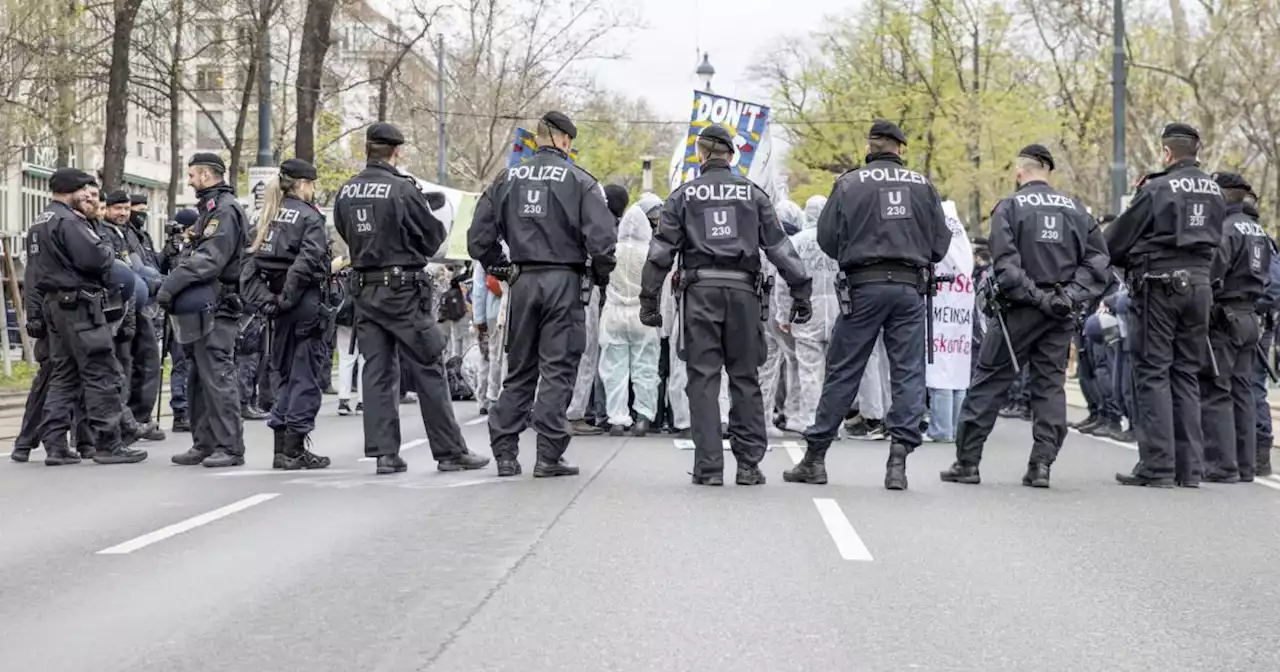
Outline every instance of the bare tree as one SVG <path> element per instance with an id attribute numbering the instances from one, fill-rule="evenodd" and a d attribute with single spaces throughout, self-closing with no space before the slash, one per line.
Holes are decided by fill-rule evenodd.
<path id="1" fill-rule="evenodd" d="M 308 0 L 301 41 L 296 87 L 297 123 L 295 145 L 295 156 L 310 162 L 315 162 L 315 124 L 325 60 L 331 43 L 331 23 L 337 0 Z"/>
<path id="2" fill-rule="evenodd" d="M 128 93 L 130 70 L 130 48 L 135 22 L 142 0 L 113 0 L 114 14 L 111 45 L 111 60 L 108 77 L 108 91 L 106 103 L 104 153 L 102 180 L 104 189 L 116 189 L 123 183 L 124 167 L 127 150 L 128 126 Z"/>

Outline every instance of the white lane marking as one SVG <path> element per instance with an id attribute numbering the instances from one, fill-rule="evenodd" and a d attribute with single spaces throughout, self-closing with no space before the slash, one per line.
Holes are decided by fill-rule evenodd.
<path id="1" fill-rule="evenodd" d="M 423 444 L 427 443 L 428 439 L 424 438 L 405 443 L 400 446 L 400 452 L 405 452 Z M 363 457 L 358 460 L 362 462 L 376 461 L 377 458 L 373 457 Z"/>
<path id="2" fill-rule="evenodd" d="M 695 445 L 693 439 L 673 439 L 674 445 L 677 450 L 695 450 Z M 731 451 L 731 445 L 729 439 L 722 439 L 722 449 L 725 451 Z M 766 452 L 772 452 L 775 446 L 782 444 L 768 443 L 766 447 Z"/>
<path id="3" fill-rule="evenodd" d="M 1280 481 L 1270 480 L 1272 479 L 1264 477 L 1255 479 L 1254 483 L 1269 488 L 1280 491 Z"/>
<path id="4" fill-rule="evenodd" d="M 780 447 L 784 448 L 789 457 L 794 464 L 799 464 L 802 460 L 806 452 L 805 448 L 800 442 L 794 441 L 785 441 L 780 444 Z"/>
<path id="5" fill-rule="evenodd" d="M 488 420 L 487 416 L 480 416 L 464 423 L 467 426 L 472 426 L 480 424 Z"/>
<path id="6" fill-rule="evenodd" d="M 0 453 L 0 459 L 2 459 L 10 456 L 12 454 L 10 453 Z"/>
<path id="7" fill-rule="evenodd" d="M 459 488 L 499 482 L 509 481 L 511 479 L 505 479 L 495 477 L 489 478 L 462 482 L 441 486 L 443 488 Z"/>
<path id="8" fill-rule="evenodd" d="M 185 520 L 100 551 L 96 554 L 128 554 L 164 540 L 218 520 L 278 497 L 280 493 L 262 493 L 241 500 L 220 508 Z"/>
<path id="9" fill-rule="evenodd" d="M 1107 437 L 1103 437 L 1085 434 L 1074 429 L 1069 430 L 1080 437 L 1085 437 L 1133 451 L 1138 451 L 1138 445 L 1118 441 Z M 1280 491 L 1280 477 L 1276 476 L 1269 477 L 1257 477 L 1252 483 Z"/>
<path id="10" fill-rule="evenodd" d="M 834 499 L 814 498 L 814 503 L 827 529 L 843 559 L 853 561 L 870 561 L 874 559 Z"/>
<path id="11" fill-rule="evenodd" d="M 329 474 L 356 473 L 355 469 L 327 469 L 309 470 L 293 470 L 293 471 L 278 469 L 242 470 L 238 471 L 210 474 L 210 477 L 227 478 L 272 475 L 277 475 L 298 476 L 302 475 L 313 476 L 321 476 Z"/>

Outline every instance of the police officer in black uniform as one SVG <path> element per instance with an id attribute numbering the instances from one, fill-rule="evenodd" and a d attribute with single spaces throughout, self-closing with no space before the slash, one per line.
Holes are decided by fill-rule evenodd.
<path id="1" fill-rule="evenodd" d="M 282 163 L 277 181 L 268 186 L 265 206 L 259 220 L 259 228 L 242 272 L 246 296 L 272 322 L 268 332 L 272 334 L 269 366 L 279 378 L 268 423 L 275 435 L 274 468 L 287 470 L 327 468 L 331 459 L 312 453 L 306 445 L 319 411 L 324 384 L 321 371 L 329 354 L 322 339 L 329 316 L 320 291 L 327 286 L 329 258 L 325 219 L 313 204 L 317 171 L 309 162 L 294 158 Z"/>
<path id="2" fill-rule="evenodd" d="M 128 403 L 134 418 L 140 423 L 146 423 L 141 438 L 154 441 L 165 440 L 165 435 L 151 419 L 162 380 L 160 339 L 163 332 L 159 307 L 153 302 L 139 310 L 136 335 L 131 344 L 132 371 L 126 373 L 130 378 L 130 393 Z M 160 270 L 161 263 L 148 228 L 148 200 L 146 194 L 132 194 L 130 200 L 131 210 L 127 225 L 122 227 L 130 265 L 147 283 L 152 292 L 157 291 L 162 281 Z"/>
<path id="3" fill-rule="evenodd" d="M 768 450 L 764 406 L 757 373 L 767 357 L 764 328 L 770 316 L 766 306 L 771 287 L 762 274 L 761 249 L 786 281 L 794 302 L 790 322 L 801 325 L 811 319 L 811 278 L 780 224 L 768 195 L 751 181 L 730 169 L 734 149 L 732 135 L 718 124 L 702 130 L 696 144 L 702 175 L 676 189 L 666 202 L 642 274 L 641 323 L 661 327 L 660 295 L 664 281 L 679 254 L 682 310 L 681 348 L 688 371 L 687 391 L 695 453 L 692 481 L 696 485 L 723 486 L 723 458 L 719 400 L 722 367 L 728 374 L 731 402 L 727 435 L 737 463 L 736 484 L 761 486 L 766 480 L 758 465 Z"/>
<path id="4" fill-rule="evenodd" d="M 818 222 L 817 239 L 822 251 L 837 261 L 841 269 L 837 289 L 842 314 L 834 328 L 828 348 L 827 374 L 814 425 L 805 432 L 807 451 L 801 463 L 783 475 L 788 482 L 826 484 L 825 454 L 855 400 L 867 361 L 881 332 L 891 368 L 892 404 L 886 419 L 891 440 L 884 485 L 889 490 L 906 490 L 906 456 L 922 443 L 920 426 L 925 408 L 925 379 L 927 336 L 926 292 L 932 277 L 930 267 L 944 259 L 952 240 L 937 191 L 923 175 L 906 168 L 899 154 L 907 142 L 902 131 L 892 122 L 876 120 L 869 131 L 866 164 L 839 177 Z"/>
<path id="5" fill-rule="evenodd" d="M 1205 465 L 1204 480 L 1216 483 L 1252 482 L 1255 476 L 1256 458 L 1256 411 L 1253 396 L 1253 375 L 1258 363 L 1257 347 L 1261 329 L 1255 314 L 1255 302 L 1264 296 L 1270 282 L 1271 242 L 1254 218 L 1244 212 L 1244 200 L 1251 187 L 1239 174 L 1220 172 L 1213 176 L 1221 190 L 1226 204 L 1223 234 L 1211 271 L 1214 304 L 1210 314 L 1209 339 L 1217 364 L 1217 372 L 1202 366 L 1200 382 Z"/>
<path id="6" fill-rule="evenodd" d="M 1197 156 L 1201 144 L 1197 130 L 1187 124 L 1172 123 L 1162 131 L 1164 171 L 1146 176 L 1129 207 L 1103 232 L 1114 266 L 1124 268 L 1131 295 L 1129 335 L 1134 340 L 1133 373 L 1137 413 L 1139 460 L 1130 474 L 1116 474 L 1117 481 L 1124 485 L 1162 487 L 1198 487 L 1202 476 L 1203 439 L 1198 378 L 1201 367 L 1209 363 L 1211 353 L 1207 350 L 1209 313 L 1212 302 L 1210 271 L 1221 237 L 1225 206 L 1218 184 L 1198 166 Z"/>
<path id="7" fill-rule="evenodd" d="M 120 436 L 121 404 L 118 387 L 120 375 L 113 353 L 113 339 L 104 311 L 107 277 L 115 258 L 112 247 L 97 234 L 85 215 L 98 197 L 95 179 L 82 171 L 66 168 L 57 170 L 49 180 L 54 200 L 32 225 L 27 236 L 26 286 L 40 293 L 43 302 L 35 320 L 42 328 L 33 331 L 48 335 L 50 376 L 40 435 L 47 452 L 46 464 L 52 466 L 77 463 L 81 459 L 67 447 L 67 436 L 78 402 L 83 398 L 84 410 L 93 441 L 93 460 L 100 464 L 134 463 L 144 460 L 148 453 L 125 448 Z"/>
<path id="8" fill-rule="evenodd" d="M 1017 191 L 997 205 L 991 216 L 992 281 L 1000 289 L 998 296 L 1012 346 L 1020 364 L 1028 371 L 1029 405 L 1033 420 L 1033 445 L 1023 485 L 1044 488 L 1050 486 L 1050 469 L 1067 435 L 1065 385 L 1067 361 L 1078 311 L 1100 297 L 1108 284 L 1110 259 L 1095 219 L 1073 199 L 1056 191 L 1047 183 L 1055 162 L 1046 147 L 1034 144 L 1021 149 L 1015 163 Z M 984 342 L 970 386 L 959 415 L 956 437 L 956 462 L 940 475 L 943 481 L 972 484 L 980 483 L 979 465 L 985 443 L 1016 374 L 1010 361 L 1009 348 L 997 326 Z"/>
<path id="9" fill-rule="evenodd" d="M 244 465 L 244 445 L 234 355 L 234 346 L 242 304 L 239 283 L 248 219 L 231 186 L 224 182 L 225 165 L 217 154 L 197 153 L 189 163 L 189 184 L 196 192 L 199 216 L 189 250 L 164 281 L 156 300 L 169 314 L 178 340 L 184 344 L 189 357 L 188 390 L 193 440 L 193 448 L 170 459 L 177 465 L 220 468 Z M 186 302 L 201 303 L 200 309 L 191 313 L 181 306 Z"/>
<path id="10" fill-rule="evenodd" d="M 398 391 L 402 363 L 416 388 L 429 444 L 441 472 L 484 468 L 490 461 L 469 451 L 454 416 L 442 359 L 445 343 L 432 315 L 430 280 L 424 270 L 428 258 L 434 255 L 446 238 L 445 226 L 432 214 L 432 205 L 414 180 L 394 167 L 405 139 L 394 125 L 381 121 L 369 127 L 366 136 L 367 167 L 341 187 L 334 208 L 336 230 L 349 248 L 353 272 L 352 298 L 357 318 L 356 329 L 360 352 L 366 356 L 361 378 L 365 404 L 364 427 L 366 456 L 377 458 L 376 474 L 404 472 L 408 467 L 399 454 L 401 438 L 398 410 Z"/>
<path id="11" fill-rule="evenodd" d="M 576 476 L 580 470 L 562 460 L 570 439 L 566 414 L 586 340 L 585 305 L 590 300 L 592 284 L 603 287 L 616 263 L 614 255 L 617 237 L 616 220 L 607 206 L 603 189 L 591 174 L 570 163 L 567 156 L 578 129 L 564 113 L 548 112 L 537 125 L 538 152 L 525 163 L 502 172 L 479 200 L 468 236 L 468 251 L 491 275 L 510 282 L 506 340 L 508 371 L 496 408 L 489 416 L 489 434 L 499 476 L 515 476 L 523 471 L 517 459 L 519 434 L 531 423 L 538 436 L 534 477 Z M 510 251 L 509 259 L 501 247 L 504 240 Z"/>

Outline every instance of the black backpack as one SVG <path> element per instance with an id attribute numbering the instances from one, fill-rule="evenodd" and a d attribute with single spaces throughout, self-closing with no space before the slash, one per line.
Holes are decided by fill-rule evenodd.
<path id="1" fill-rule="evenodd" d="M 442 294 L 439 304 L 438 317 L 439 321 L 457 321 L 463 319 L 467 313 L 467 306 L 464 295 L 459 285 L 453 285 Z"/>

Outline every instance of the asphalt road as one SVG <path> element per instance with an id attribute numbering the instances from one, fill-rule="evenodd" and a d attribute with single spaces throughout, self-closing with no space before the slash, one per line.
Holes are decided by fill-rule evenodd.
<path id="1" fill-rule="evenodd" d="M 762 488 L 690 486 L 691 452 L 677 449 L 670 438 L 574 440 L 569 456 L 584 469 L 578 478 L 533 481 L 531 436 L 524 443 L 525 476 L 498 481 L 492 471 L 445 475 L 434 471 L 416 409 L 403 409 L 409 473 L 379 478 L 361 457 L 360 420 L 336 417 L 328 397 L 316 449 L 335 458 L 328 472 L 272 473 L 269 431 L 260 422 L 249 425 L 250 463 L 239 471 L 217 472 L 168 464 L 187 437 L 149 445 L 153 458 L 135 467 L 0 465 L 0 672 L 384 671 L 971 670 L 1280 670 L 1277 514 L 1280 510 L 1280 482 L 1164 491 L 1118 487 L 1111 476 L 1133 466 L 1133 450 L 1076 434 L 1069 437 L 1048 492 L 1019 486 L 1031 435 L 1028 424 L 1002 419 L 988 446 L 981 487 L 939 483 L 936 473 L 951 461 L 951 445 L 925 446 L 909 459 L 910 490 L 899 494 L 881 489 L 887 444 L 847 441 L 834 446 L 828 462 L 833 482 L 824 488 L 783 483 L 779 474 L 799 455 L 778 439 L 763 466 L 771 482 Z M 486 428 L 479 422 L 463 426 L 473 450 L 487 454 Z M 455 407 L 462 423 L 476 419 L 474 403 Z"/>

